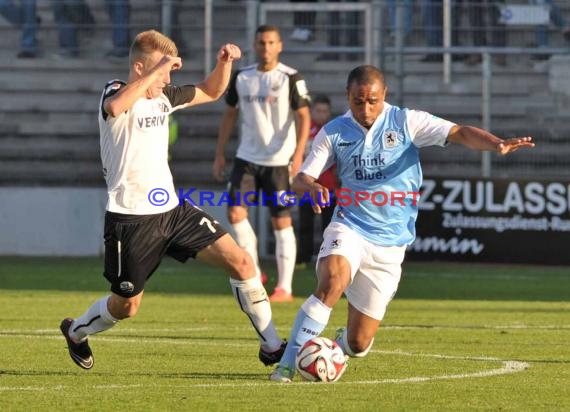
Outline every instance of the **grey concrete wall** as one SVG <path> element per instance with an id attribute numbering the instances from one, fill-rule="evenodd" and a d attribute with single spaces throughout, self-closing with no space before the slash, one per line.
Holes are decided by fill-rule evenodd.
<path id="1" fill-rule="evenodd" d="M 2 187 L 0 191 L 0 255 L 41 256 L 95 256 L 103 254 L 103 231 L 104 217 L 107 195 L 105 189 L 87 188 L 36 188 Z M 222 224 L 229 231 L 225 207 L 207 205 L 202 207 Z M 219 198 L 221 194 L 216 192 L 215 197 Z"/>
<path id="2" fill-rule="evenodd" d="M 570 56 L 556 56 L 551 58 L 551 64 L 549 67 L 549 81 L 550 91 L 555 94 L 570 98 Z"/>
<path id="3" fill-rule="evenodd" d="M 101 254 L 104 210 L 106 202 L 106 193 L 103 189 L 75 188 L 21 188 L 1 187 L 0 192 L 0 255 L 57 256 L 92 256 Z"/>

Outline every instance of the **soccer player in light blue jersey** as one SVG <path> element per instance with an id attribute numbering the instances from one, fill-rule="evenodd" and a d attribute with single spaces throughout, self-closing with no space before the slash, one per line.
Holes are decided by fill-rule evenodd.
<path id="1" fill-rule="evenodd" d="M 359 66 L 350 72 L 347 82 L 347 94 L 350 110 L 326 124 L 315 138 L 311 152 L 293 182 L 293 190 L 299 193 L 310 193 L 315 213 L 321 213 L 321 204 L 327 204 L 330 195 L 325 187 L 317 183 L 317 177 L 334 162 L 343 187 L 337 191 L 337 202 L 332 221 L 325 231 L 317 262 L 318 283 L 315 291 L 302 305 L 294 322 L 286 350 L 270 379 L 279 382 L 290 382 L 295 372 L 295 357 L 300 347 L 311 338 L 320 335 L 327 325 L 332 309 L 344 293 L 348 300 L 348 326 L 338 331 L 336 340 L 347 356 L 364 358 L 370 349 L 387 307 L 397 290 L 406 247 L 414 240 L 422 173 L 419 158 L 419 148 L 432 145 L 461 144 L 473 150 L 492 151 L 505 155 L 521 148 L 535 147 L 531 137 L 503 139 L 476 127 L 458 125 L 425 112 L 393 106 L 385 102 L 387 90 L 382 72 L 373 66 Z"/>

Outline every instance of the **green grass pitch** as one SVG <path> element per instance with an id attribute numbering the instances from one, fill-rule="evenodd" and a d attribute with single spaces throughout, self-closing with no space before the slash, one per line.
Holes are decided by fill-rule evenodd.
<path id="1" fill-rule="evenodd" d="M 90 339 L 96 362 L 92 371 L 82 371 L 69 359 L 64 340 L 57 328 L 62 317 L 76 317 L 109 289 L 102 272 L 102 259 L 54 259 L 0 258 L 0 411 L 250 411 L 570 411 L 570 272 L 568 268 L 424 263 L 405 263 L 400 289 L 388 311 L 369 357 L 350 360 L 346 374 L 335 384 L 297 382 L 284 386 L 267 381 L 272 368 L 267 368 L 257 360 L 258 341 L 245 316 L 236 307 L 225 274 L 193 261 L 182 265 L 167 259 L 149 282 L 138 316 Z M 316 284 L 312 269 L 298 271 L 295 276 L 295 303 L 273 305 L 274 320 L 281 335 L 286 338 L 297 309 Z M 335 309 L 324 336 L 333 337 L 335 329 L 345 324 L 346 303 L 343 299 Z M 270 271 L 269 291 L 275 281 L 275 274 Z"/>

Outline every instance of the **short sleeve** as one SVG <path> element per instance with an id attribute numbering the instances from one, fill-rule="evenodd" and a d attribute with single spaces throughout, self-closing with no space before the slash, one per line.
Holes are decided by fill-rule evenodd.
<path id="1" fill-rule="evenodd" d="M 237 91 L 236 82 L 237 84 L 237 78 L 239 71 L 237 71 L 232 74 L 225 97 L 225 102 L 226 100 L 227 105 L 234 107 L 238 106 L 239 97 Z"/>
<path id="2" fill-rule="evenodd" d="M 301 172 L 314 178 L 318 179 L 322 172 L 330 167 L 334 162 L 334 156 L 332 143 L 326 132 L 324 126 L 317 134 L 313 142 L 308 156 L 301 167 Z"/>
<path id="3" fill-rule="evenodd" d="M 115 79 L 108 82 L 105 86 L 101 100 L 100 110 L 102 118 L 107 121 L 108 113 L 104 109 L 104 103 L 106 99 L 112 96 L 118 92 L 122 87 L 126 86 L 126 83 L 121 80 Z"/>
<path id="4" fill-rule="evenodd" d="M 291 107 L 293 110 L 297 110 L 301 108 L 310 106 L 310 97 L 308 88 L 304 79 L 299 73 L 296 73 L 291 75 L 289 79 L 290 83 L 290 97 Z"/>
<path id="5" fill-rule="evenodd" d="M 444 146 L 447 144 L 447 138 L 452 127 L 455 126 L 455 123 L 443 119 L 424 111 L 412 110 L 407 110 L 407 115 L 406 120 L 409 133 L 415 146 L 420 147 L 435 145 Z"/>
<path id="6" fill-rule="evenodd" d="M 168 86 L 164 88 L 163 92 L 168 98 L 170 103 L 173 108 L 181 108 L 178 106 L 183 106 L 191 102 L 194 98 L 196 94 L 196 89 L 194 85 L 186 85 L 184 86 Z"/>

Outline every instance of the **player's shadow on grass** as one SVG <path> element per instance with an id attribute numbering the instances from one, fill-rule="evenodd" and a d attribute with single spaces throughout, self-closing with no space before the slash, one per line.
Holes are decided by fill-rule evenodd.
<path id="1" fill-rule="evenodd" d="M 162 336 L 154 334 L 107 334 L 104 338 L 109 339 L 117 338 L 117 340 L 126 339 L 142 339 L 156 341 L 166 340 L 179 341 L 187 341 L 190 346 L 192 341 L 203 341 L 207 342 L 216 341 L 227 341 L 232 343 L 236 341 L 236 337 L 206 336 L 180 335 L 179 336 L 167 335 Z M 248 338 L 243 336 L 239 341 L 249 341 L 257 343 L 259 341 L 254 337 Z"/>
<path id="2" fill-rule="evenodd" d="M 201 384 L 207 385 L 208 383 L 202 381 L 207 380 L 215 380 L 218 384 L 220 380 L 229 381 L 252 381 L 267 380 L 267 374 L 261 373 L 246 373 L 240 372 L 230 373 L 226 372 L 222 373 L 200 372 L 184 372 L 174 373 L 168 372 L 170 373 L 154 373 L 142 374 L 148 376 L 148 377 L 170 379 L 180 379 L 199 380 Z"/>
<path id="3" fill-rule="evenodd" d="M 83 374 L 86 372 L 79 370 L 76 366 L 75 370 L 71 369 L 68 371 L 39 370 L 32 371 L 20 370 L 0 370 L 0 375 L 17 376 L 49 376 L 53 377 L 58 376 L 77 376 L 79 372 L 79 374 Z M 103 374 L 101 373 L 94 373 L 100 375 L 108 375 L 108 373 Z"/>
<path id="4" fill-rule="evenodd" d="M 185 372 L 131 372 L 123 374 L 129 377 L 137 376 L 142 378 L 159 379 L 181 379 L 194 383 L 198 383 L 204 385 L 210 385 L 219 384 L 220 381 L 248 381 L 246 382 L 266 380 L 268 375 L 262 372 L 258 373 L 250 372 L 252 373 L 237 372 L 233 373 L 223 372 L 218 373 L 194 371 L 189 371 Z M 70 371 L 64 371 L 42 370 L 33 371 L 11 370 L 0 370 L 0 375 L 26 377 L 68 377 L 73 378 L 79 375 L 96 378 L 101 377 L 111 377 L 115 379 L 119 378 L 122 374 L 116 372 L 102 371 L 101 372 L 90 370 L 87 374 L 77 368 L 70 367 Z"/>

